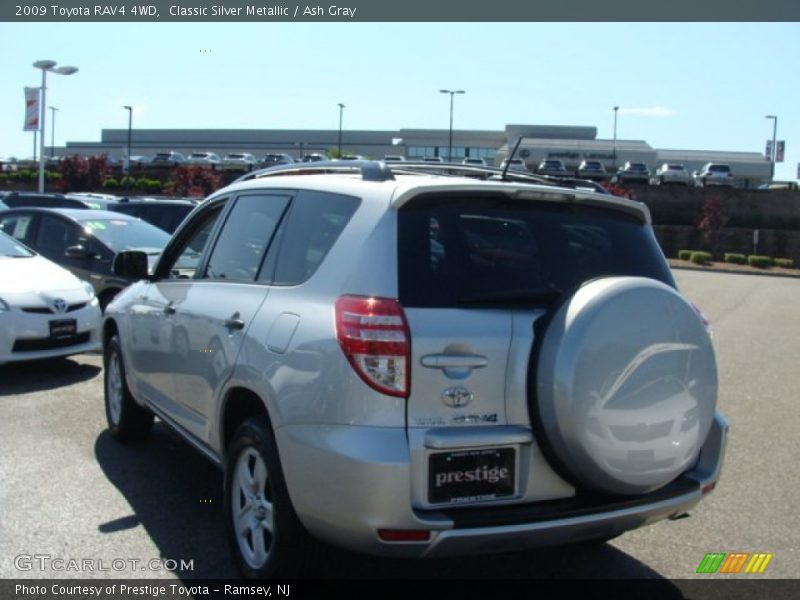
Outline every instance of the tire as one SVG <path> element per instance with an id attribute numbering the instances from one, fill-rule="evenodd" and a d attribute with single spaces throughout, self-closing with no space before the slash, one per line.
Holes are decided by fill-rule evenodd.
<path id="1" fill-rule="evenodd" d="M 581 490 L 607 495 L 639 495 L 654 491 L 674 480 L 694 464 L 710 430 L 716 407 L 718 383 L 716 363 L 709 335 L 693 307 L 676 290 L 656 280 L 636 277 L 608 277 L 587 282 L 558 306 L 537 332 L 541 345 L 535 346 L 529 395 L 532 420 L 542 451 L 557 471 Z"/>
<path id="2" fill-rule="evenodd" d="M 303 528 L 291 504 L 279 459 L 275 440 L 264 416 L 246 420 L 236 432 L 227 453 L 225 476 L 225 509 L 228 538 L 235 560 L 242 576 L 247 579 L 300 576 L 304 570 L 313 567 L 314 548 L 318 545 Z"/>
<path id="3" fill-rule="evenodd" d="M 146 438 L 152 429 L 154 417 L 150 411 L 138 405 L 130 392 L 125 379 L 125 370 L 120 347 L 119 337 L 115 335 L 106 346 L 104 354 L 104 394 L 105 408 L 109 432 L 116 439 L 122 441 L 137 441 Z"/>

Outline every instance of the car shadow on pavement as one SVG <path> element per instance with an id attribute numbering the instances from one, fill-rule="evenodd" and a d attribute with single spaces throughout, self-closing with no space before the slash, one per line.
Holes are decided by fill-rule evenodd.
<path id="1" fill-rule="evenodd" d="M 100 374 L 101 368 L 97 366 L 69 358 L 53 358 L 0 365 L 0 396 L 31 393 L 55 389 L 90 380 Z"/>
<path id="2" fill-rule="evenodd" d="M 162 558 L 193 560 L 193 568 L 174 571 L 176 575 L 188 582 L 196 578 L 237 578 L 238 574 L 229 553 L 225 534 L 222 483 L 222 473 L 163 424 L 157 421 L 152 436 L 143 443 L 124 445 L 117 442 L 105 431 L 95 441 L 95 456 L 108 479 L 123 495 L 133 509 L 133 514 L 109 523 L 98 523 L 98 530 L 109 535 L 141 525 L 158 549 Z M 584 544 L 507 554 L 428 560 L 404 560 L 373 557 L 333 548 L 326 548 L 323 562 L 309 575 L 322 579 L 552 579 L 640 579 L 658 580 L 659 598 L 684 598 L 679 590 L 646 565 L 611 544 Z M 152 557 L 134 557 L 145 561 Z"/>

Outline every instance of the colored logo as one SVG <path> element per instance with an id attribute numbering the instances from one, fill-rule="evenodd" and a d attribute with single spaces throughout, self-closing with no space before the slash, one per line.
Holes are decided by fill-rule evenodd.
<path id="1" fill-rule="evenodd" d="M 773 553 L 707 553 L 696 570 L 697 573 L 708 574 L 739 574 L 743 573 L 748 574 L 762 574 L 773 557 Z"/>

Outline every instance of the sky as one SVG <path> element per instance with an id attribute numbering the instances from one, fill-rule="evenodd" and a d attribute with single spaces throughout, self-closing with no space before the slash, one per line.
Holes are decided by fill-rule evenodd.
<path id="1" fill-rule="evenodd" d="M 0 156 L 32 157 L 34 134 L 22 131 L 24 116 L 23 88 L 41 85 L 41 72 L 31 64 L 43 58 L 80 68 L 73 76 L 48 75 L 47 105 L 57 107 L 54 143 L 101 140 L 101 129 L 127 129 L 128 114 L 123 105 L 133 105 L 133 128 L 206 129 L 337 129 L 340 103 L 344 103 L 343 130 L 448 129 L 450 97 L 439 93 L 442 88 L 466 90 L 454 100 L 454 129 L 502 130 L 506 124 L 596 126 L 599 138 L 613 138 L 613 106 L 619 106 L 617 139 L 646 140 L 653 148 L 764 152 L 765 141 L 772 138 L 772 123 L 765 115 L 778 115 L 777 139 L 786 141 L 786 162 L 776 165 L 776 180 L 796 180 L 800 155 L 800 86 L 797 63 L 800 52 L 800 23 L 54 23 L 1 23 L 0 28 Z M 50 146 L 50 114 L 48 110 L 46 144 Z"/>

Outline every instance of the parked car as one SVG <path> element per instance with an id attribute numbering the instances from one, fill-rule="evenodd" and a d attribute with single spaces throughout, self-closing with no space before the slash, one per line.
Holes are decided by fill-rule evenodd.
<path id="1" fill-rule="evenodd" d="M 404 156 L 400 155 L 385 155 L 383 159 L 385 163 L 386 162 L 405 162 L 406 160 Z"/>
<path id="2" fill-rule="evenodd" d="M 693 182 L 692 176 L 683 164 L 669 163 L 663 163 L 655 172 L 653 178 L 654 183 L 658 185 L 671 184 L 679 184 L 688 185 Z"/>
<path id="3" fill-rule="evenodd" d="M 266 168 L 274 166 L 287 164 L 291 164 L 295 162 L 293 158 L 289 154 L 281 153 L 270 153 L 265 155 L 264 159 L 261 162 L 262 166 Z"/>
<path id="4" fill-rule="evenodd" d="M 154 155 L 148 163 L 150 167 L 176 167 L 185 164 L 186 160 L 183 154 L 173 151 L 166 152 L 159 152 Z"/>
<path id="5" fill-rule="evenodd" d="M 366 159 L 363 155 L 349 154 L 345 154 L 340 157 L 340 160 L 364 160 Z"/>
<path id="6" fill-rule="evenodd" d="M 186 160 L 187 164 L 211 166 L 217 166 L 221 164 L 221 160 L 218 154 L 210 152 L 194 152 L 189 154 Z"/>
<path id="7" fill-rule="evenodd" d="M 111 210 L 139 218 L 170 234 L 174 232 L 196 205 L 196 203 L 186 200 L 138 200 L 134 198 L 120 202 L 114 205 Z"/>
<path id="8" fill-rule="evenodd" d="M 530 172 L 524 160 L 520 159 L 512 158 L 511 160 L 505 159 L 501 162 L 500 168 L 503 169 L 505 168 L 507 164 L 510 164 L 509 169 Z"/>
<path id="9" fill-rule="evenodd" d="M 607 172 L 604 166 L 600 161 L 590 160 L 584 160 L 580 163 L 576 173 L 577 177 L 593 180 L 601 180 L 607 178 Z"/>
<path id="10" fill-rule="evenodd" d="M 427 156 L 422 158 L 422 162 L 440 163 L 444 163 L 444 158 L 440 157 Z"/>
<path id="11" fill-rule="evenodd" d="M 699 187 L 714 186 L 733 186 L 735 178 L 729 165 L 720 163 L 710 163 L 705 165 L 693 175 L 695 185 Z"/>
<path id="12" fill-rule="evenodd" d="M 9 208 L 2 200 L 1 198 L 0 200 L 0 210 L 3 210 Z"/>
<path id="13" fill-rule="evenodd" d="M 632 182 L 645 183 L 649 183 L 651 174 L 650 171 L 645 163 L 627 161 L 623 166 L 618 169 L 617 174 L 617 181 L 621 183 L 628 183 Z"/>
<path id="14" fill-rule="evenodd" d="M 328 161 L 329 159 L 326 154 L 318 153 L 309 153 L 311 154 L 306 154 L 301 157 L 297 162 L 315 162 Z"/>
<path id="15" fill-rule="evenodd" d="M 150 157 L 142 155 L 132 155 L 130 158 L 130 162 L 131 166 L 136 166 L 141 167 L 149 164 L 151 159 Z"/>
<path id="16" fill-rule="evenodd" d="M 0 232 L 0 364 L 11 362 L 63 356 L 100 350 L 100 329 L 101 313 L 93 287 L 66 270 L 34 252 L 10 236 Z"/>
<path id="17" fill-rule="evenodd" d="M 313 561 L 314 538 L 366 553 L 399 557 L 440 557 L 611 538 L 629 529 L 685 514 L 713 489 L 720 474 L 728 426 L 717 409 L 717 369 L 709 333 L 698 311 L 679 292 L 656 240 L 646 205 L 614 196 L 551 185 L 413 173 L 377 161 L 354 165 L 339 162 L 261 172 L 210 195 L 175 233 L 152 274 L 141 252 L 124 252 L 116 259 L 117 274 L 135 282 L 108 306 L 104 326 L 104 392 L 109 433 L 119 441 L 140 440 L 149 434 L 155 416 L 224 471 L 224 515 L 231 549 L 243 577 L 284 576 Z"/>
<path id="18" fill-rule="evenodd" d="M 169 239 L 169 235 L 160 229 L 135 217 L 116 212 L 86 209 L 82 210 L 69 209 L 15 208 L 0 213 L 0 230 L 11 236 L 57 264 L 68 269 L 80 279 L 88 281 L 93 285 L 102 310 L 117 293 L 131 282 L 115 275 L 112 270 L 113 260 L 118 252 L 131 249 L 142 249 L 152 266 Z"/>
<path id="19" fill-rule="evenodd" d="M 80 198 L 69 197 L 63 194 L 55 193 L 15 192 L 11 192 L 3 197 L 4 202 L 9 208 L 24 207 L 67 208 L 88 208 L 86 201 Z"/>
<path id="20" fill-rule="evenodd" d="M 557 159 L 545 159 L 540 162 L 536 170 L 538 174 L 551 176 L 566 177 L 570 175 L 562 161 Z"/>
<path id="21" fill-rule="evenodd" d="M 119 196 L 108 194 L 85 192 L 70 192 L 65 196 L 70 199 L 79 201 L 87 208 L 103 210 L 108 210 L 121 199 Z"/>
<path id="22" fill-rule="evenodd" d="M 258 167 L 259 165 L 258 159 L 251 153 L 238 152 L 234 153 L 228 153 L 222 160 L 220 168 L 227 170 L 249 171 Z"/>
<path id="23" fill-rule="evenodd" d="M 487 165 L 486 161 L 482 158 L 465 158 L 462 160 L 462 164 L 466 165 L 485 166 Z"/>

